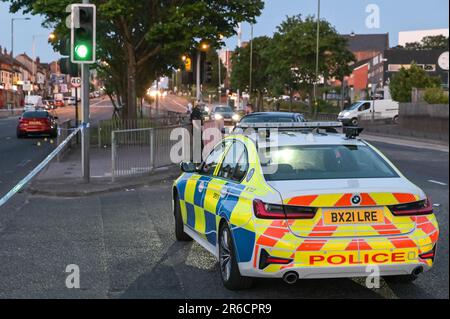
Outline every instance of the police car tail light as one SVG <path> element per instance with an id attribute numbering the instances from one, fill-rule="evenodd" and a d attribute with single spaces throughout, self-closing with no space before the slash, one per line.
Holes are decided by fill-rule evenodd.
<path id="1" fill-rule="evenodd" d="M 426 215 L 433 214 L 433 207 L 431 202 L 429 198 L 425 200 L 411 203 L 403 204 L 388 206 L 394 216 L 411 216 Z"/>
<path id="2" fill-rule="evenodd" d="M 256 218 L 267 219 L 312 219 L 315 217 L 317 209 L 316 208 L 295 206 L 288 206 L 269 204 L 265 203 L 260 200 L 254 200 L 254 210 Z"/>
<path id="3" fill-rule="evenodd" d="M 255 216 L 258 218 L 265 219 L 284 219 L 286 218 L 283 206 L 281 205 L 266 204 L 260 200 L 254 200 L 254 204 L 253 202 Z"/>

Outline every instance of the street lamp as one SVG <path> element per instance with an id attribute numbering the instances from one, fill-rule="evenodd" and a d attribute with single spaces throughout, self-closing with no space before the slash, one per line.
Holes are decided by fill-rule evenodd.
<path id="1" fill-rule="evenodd" d="M 316 104 L 317 104 L 317 83 L 319 75 L 319 59 L 320 39 L 320 10 L 321 6 L 320 4 L 320 0 L 318 0 L 317 22 L 317 33 L 316 52 L 316 79 L 314 83 L 314 100 Z M 317 105 L 316 106 L 316 112 L 317 110 Z"/>
<path id="2" fill-rule="evenodd" d="M 24 17 L 26 18 L 11 18 L 11 55 L 14 56 L 14 22 L 20 20 L 25 20 L 27 21 L 32 19 L 28 17 Z"/>

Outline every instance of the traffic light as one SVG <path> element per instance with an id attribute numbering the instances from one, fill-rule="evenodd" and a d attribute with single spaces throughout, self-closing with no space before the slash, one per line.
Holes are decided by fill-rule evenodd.
<path id="1" fill-rule="evenodd" d="M 211 83 L 212 83 L 213 70 L 212 63 L 208 61 L 206 63 L 205 61 L 204 73 L 205 71 L 204 78 L 204 83 L 210 84 Z"/>
<path id="2" fill-rule="evenodd" d="M 62 58 L 59 60 L 59 64 L 60 68 L 62 74 L 66 74 L 71 76 L 72 77 L 77 77 L 79 76 L 78 69 L 78 65 L 71 62 L 70 59 L 71 58 Z"/>
<path id="3" fill-rule="evenodd" d="M 85 64 L 91 64 L 96 62 L 96 6 L 92 4 L 72 4 L 71 19 L 71 59 L 72 63 Z"/>

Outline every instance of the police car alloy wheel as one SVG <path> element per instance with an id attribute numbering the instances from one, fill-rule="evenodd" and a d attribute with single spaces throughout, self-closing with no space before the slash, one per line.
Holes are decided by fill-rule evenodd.
<path id="1" fill-rule="evenodd" d="M 223 284 L 227 289 L 234 290 L 238 290 L 247 289 L 251 287 L 254 281 L 250 278 L 241 276 L 240 274 L 235 252 L 234 248 L 233 239 L 228 225 L 224 224 L 220 229 L 219 240 L 219 266 Z"/>

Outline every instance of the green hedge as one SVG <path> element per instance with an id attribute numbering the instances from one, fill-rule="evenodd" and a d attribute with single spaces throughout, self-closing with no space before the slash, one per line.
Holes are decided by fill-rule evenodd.
<path id="1" fill-rule="evenodd" d="M 449 102 L 449 98 L 448 94 L 445 94 L 444 90 L 441 88 L 429 88 L 425 90 L 424 99 L 427 103 L 432 104 L 448 104 Z"/>

